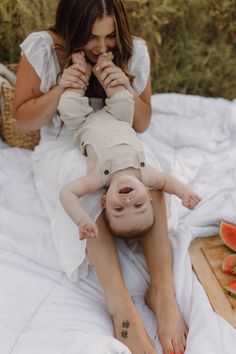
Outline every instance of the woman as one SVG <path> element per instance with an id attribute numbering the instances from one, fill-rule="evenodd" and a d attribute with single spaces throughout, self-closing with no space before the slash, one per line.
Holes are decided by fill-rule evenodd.
<path id="1" fill-rule="evenodd" d="M 35 180 L 42 202 L 50 218 L 54 240 L 61 259 L 62 265 L 71 281 L 86 276 L 88 267 L 85 251 L 94 267 L 105 293 L 108 309 L 114 324 L 116 338 L 126 345 L 133 354 L 149 353 L 154 354 L 155 351 L 145 330 L 140 316 L 131 299 L 124 282 L 114 240 L 106 226 L 103 215 L 99 216 L 97 222 L 100 237 L 88 240 L 86 245 L 80 241 L 77 232 L 66 217 L 58 200 L 58 192 L 62 185 L 85 173 L 85 160 L 73 146 L 71 135 L 61 124 L 57 109 L 61 94 L 66 88 L 86 88 L 86 95 L 90 97 L 90 104 L 96 107 L 102 107 L 105 96 L 102 88 L 93 76 L 88 80 L 88 74 L 77 64 L 73 64 L 68 60 L 72 54 L 82 50 L 88 63 L 93 66 L 100 54 L 112 51 L 115 60 L 102 68 L 108 85 L 112 87 L 123 85 L 132 93 L 135 101 L 134 128 L 137 132 L 142 132 L 148 127 L 151 116 L 151 86 L 148 51 L 143 40 L 131 37 L 126 11 L 122 0 L 60 0 L 57 11 L 55 25 L 47 31 L 31 33 L 22 44 L 22 57 L 17 76 L 15 104 L 15 114 L 19 127 L 25 131 L 41 129 L 41 141 L 33 155 L 34 162 Z M 171 264 L 171 254 L 168 236 L 164 196 L 156 191 L 152 196 L 156 218 L 156 222 L 153 228 L 141 242 L 151 277 L 151 283 L 145 298 L 147 303 L 156 315 L 158 335 L 165 354 L 173 352 L 179 354 L 185 350 L 187 328 L 177 306 L 174 294 Z M 90 215 L 96 218 L 100 212 L 100 208 L 95 206 L 100 200 L 98 195 L 86 201 Z"/>

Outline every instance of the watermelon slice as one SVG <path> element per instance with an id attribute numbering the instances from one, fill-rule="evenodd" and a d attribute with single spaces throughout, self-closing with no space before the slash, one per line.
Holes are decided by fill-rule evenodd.
<path id="1" fill-rule="evenodd" d="M 228 255 L 223 261 L 222 266 L 222 271 L 225 273 L 229 274 L 236 275 L 236 254 L 230 254 L 232 255 Z"/>
<path id="2" fill-rule="evenodd" d="M 236 252 L 236 225 L 229 224 L 224 222 L 221 222 L 220 225 L 220 236 L 225 245 L 231 249 L 232 250 Z"/>
<path id="3" fill-rule="evenodd" d="M 232 282 L 226 286 L 224 287 L 224 291 L 230 296 L 236 299 L 236 281 L 234 281 Z"/>

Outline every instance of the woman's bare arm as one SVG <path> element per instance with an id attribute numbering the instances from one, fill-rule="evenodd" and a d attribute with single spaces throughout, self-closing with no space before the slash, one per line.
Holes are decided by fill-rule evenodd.
<path id="1" fill-rule="evenodd" d="M 86 80 L 82 69 L 78 64 L 74 64 L 64 70 L 58 84 L 51 88 L 48 92 L 44 93 L 41 92 L 40 87 L 41 81 L 38 75 L 25 56 L 23 54 L 17 74 L 16 88 L 14 106 L 14 115 L 20 128 L 25 131 L 31 131 L 39 129 L 50 121 L 57 111 L 57 108 L 61 95 L 66 88 L 75 88 L 79 89 L 87 84 L 85 82 Z"/>
<path id="2" fill-rule="evenodd" d="M 50 121 L 56 112 L 57 106 L 59 102 L 61 94 L 64 90 L 59 86 L 54 86 L 51 90 L 44 94 L 40 90 L 41 81 L 37 74 L 24 55 L 21 60 L 17 74 L 14 108 L 14 115 L 20 128 L 25 131 L 31 131 L 39 129 Z"/>
<path id="3" fill-rule="evenodd" d="M 142 133 L 143 132 L 148 128 L 151 118 L 152 113 L 151 102 L 151 95 L 152 91 L 151 86 L 151 79 L 149 75 L 148 81 L 146 87 L 139 97 L 135 90 L 133 90 L 133 95 L 135 102 L 134 120 L 133 127 L 138 133 Z"/>

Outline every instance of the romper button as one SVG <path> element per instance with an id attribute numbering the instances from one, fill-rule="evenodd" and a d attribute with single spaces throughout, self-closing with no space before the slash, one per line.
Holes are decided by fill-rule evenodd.
<path id="1" fill-rule="evenodd" d="M 144 161 L 143 163 L 142 161 L 140 164 L 141 167 L 144 167 L 145 165 Z"/>
<path id="2" fill-rule="evenodd" d="M 110 174 L 109 173 L 109 170 L 105 170 L 104 173 L 106 175 Z"/>

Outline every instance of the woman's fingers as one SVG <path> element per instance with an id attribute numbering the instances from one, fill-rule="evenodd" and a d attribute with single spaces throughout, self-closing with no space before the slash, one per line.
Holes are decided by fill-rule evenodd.
<path id="1" fill-rule="evenodd" d="M 88 78 L 81 72 L 77 70 L 73 67 L 71 66 L 63 71 L 63 73 L 59 81 L 59 86 L 63 87 L 64 89 L 69 88 L 81 88 L 85 89 L 87 86 L 88 82 Z"/>
<path id="2" fill-rule="evenodd" d="M 110 87 L 114 87 L 122 85 L 129 91 L 132 89 L 128 78 L 123 72 L 119 73 L 114 73 L 109 75 L 104 82 L 104 86 L 105 88 Z"/>
<path id="3" fill-rule="evenodd" d="M 86 68 L 84 64 L 83 66 L 82 63 L 75 63 L 73 64 L 66 69 L 66 70 L 71 69 L 81 72 L 83 74 L 87 73 L 86 72 Z"/>
<path id="4" fill-rule="evenodd" d="M 124 74 L 120 68 L 114 67 L 111 67 L 104 69 L 101 74 L 101 79 L 104 83 L 106 79 L 111 75 L 117 74 L 121 75 L 125 75 Z"/>
<path id="5" fill-rule="evenodd" d="M 98 62 L 95 66 L 95 70 L 99 70 L 104 71 L 104 69 L 112 67 L 116 67 L 116 68 L 120 69 L 119 67 L 114 64 L 111 60 L 104 60 L 100 62 Z"/>
<path id="6" fill-rule="evenodd" d="M 110 74 L 105 78 L 107 79 L 103 80 L 104 87 L 107 87 L 108 86 L 115 80 L 121 79 L 122 81 L 122 78 L 120 73 L 115 72 Z"/>
<path id="7" fill-rule="evenodd" d="M 82 81 L 86 84 L 87 84 L 87 80 L 88 80 L 85 74 L 82 72 L 71 67 L 72 68 L 65 69 L 65 75 L 73 76 Z"/>
<path id="8" fill-rule="evenodd" d="M 102 85 L 105 89 L 109 86 L 109 87 L 113 87 L 117 86 L 122 85 L 128 90 L 130 91 L 132 89 L 128 78 L 121 68 L 117 66 L 110 60 L 104 60 L 102 61 L 97 63 L 94 68 L 95 74 L 96 77 L 96 71 L 100 71 L 101 72 L 99 75 L 99 80 Z"/>
<path id="9" fill-rule="evenodd" d="M 118 75 L 126 77 L 125 73 L 121 70 L 122 69 L 116 66 L 109 66 L 111 67 L 107 67 L 102 71 L 101 72 L 100 76 L 102 81 L 104 82 L 109 76 L 115 74 L 120 74 Z"/>
<path id="10" fill-rule="evenodd" d="M 61 78 L 59 82 L 59 86 L 63 87 L 64 89 L 69 88 L 80 88 L 84 89 L 88 86 L 86 85 L 85 85 L 83 81 L 79 79 L 72 76 L 66 76 L 68 77 Z"/>

